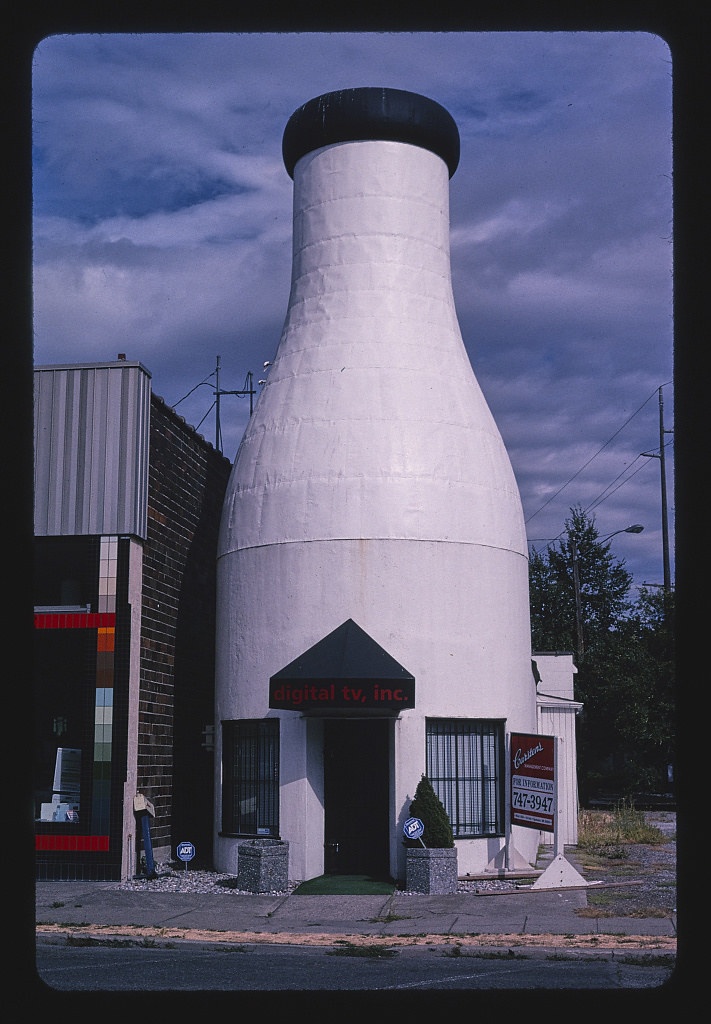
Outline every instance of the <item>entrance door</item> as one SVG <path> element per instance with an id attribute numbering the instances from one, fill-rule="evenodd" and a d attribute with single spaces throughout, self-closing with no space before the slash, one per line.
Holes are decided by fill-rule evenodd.
<path id="1" fill-rule="evenodd" d="M 325 818 L 325 873 L 330 874 L 359 874 L 381 879 L 389 877 L 389 721 L 385 719 L 353 720 L 334 720 L 324 719 Z"/>

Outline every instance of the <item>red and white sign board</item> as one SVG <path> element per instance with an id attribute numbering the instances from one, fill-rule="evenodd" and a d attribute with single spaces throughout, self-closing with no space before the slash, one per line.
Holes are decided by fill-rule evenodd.
<path id="1" fill-rule="evenodd" d="M 555 737 L 526 734 L 510 733 L 511 824 L 549 832 L 555 832 L 556 800 L 555 757 Z"/>

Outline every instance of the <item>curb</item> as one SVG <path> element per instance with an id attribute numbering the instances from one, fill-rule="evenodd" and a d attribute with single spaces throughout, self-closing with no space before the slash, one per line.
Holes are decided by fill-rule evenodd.
<path id="1" fill-rule="evenodd" d="M 158 945 L 169 946 L 176 941 L 206 944 L 272 945 L 320 947 L 355 946 L 374 946 L 406 948 L 428 946 L 455 946 L 463 949 L 532 948 L 554 951 L 579 950 L 602 953 L 629 952 L 656 954 L 663 952 L 676 956 L 677 936 L 628 935 L 597 933 L 578 935 L 558 935 L 551 933 L 523 933 L 466 935 L 458 934 L 429 934 L 385 936 L 354 933 L 327 933 L 245 932 L 139 926 L 98 926 L 94 925 L 70 926 L 38 925 L 36 929 L 37 940 L 57 944 L 63 941 L 71 944 L 108 945 L 124 939 L 135 945 Z"/>

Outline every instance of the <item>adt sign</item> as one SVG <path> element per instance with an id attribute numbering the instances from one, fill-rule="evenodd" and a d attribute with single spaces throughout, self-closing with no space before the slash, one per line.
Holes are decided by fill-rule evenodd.
<path id="1" fill-rule="evenodd" d="M 424 824 L 419 818 L 411 817 L 406 820 L 403 827 L 403 831 L 406 838 L 413 840 L 421 838 L 424 833 Z"/>
<path id="2" fill-rule="evenodd" d="M 182 861 L 187 862 L 193 859 L 196 851 L 194 845 L 190 842 L 180 842 L 177 847 L 177 856 Z"/>

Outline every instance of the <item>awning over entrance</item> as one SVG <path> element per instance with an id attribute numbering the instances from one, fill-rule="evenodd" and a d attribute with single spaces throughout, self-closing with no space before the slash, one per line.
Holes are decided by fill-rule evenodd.
<path id="1" fill-rule="evenodd" d="M 332 709 L 398 711 L 415 707 L 415 678 L 360 627 L 349 619 L 273 676 L 270 680 L 269 707 L 276 709 L 298 710 L 304 713 L 323 713 Z"/>

